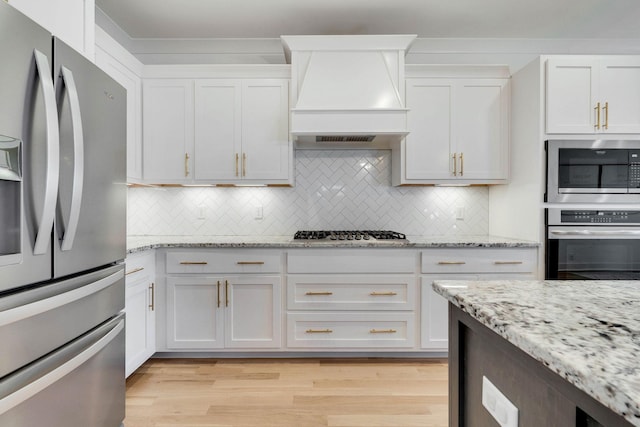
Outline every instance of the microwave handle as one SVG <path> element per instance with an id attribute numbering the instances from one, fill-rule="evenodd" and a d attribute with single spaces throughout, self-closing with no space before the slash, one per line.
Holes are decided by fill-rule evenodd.
<path id="1" fill-rule="evenodd" d="M 59 134 L 58 115 L 51 71 L 47 57 L 39 51 L 34 49 L 34 54 L 38 76 L 41 83 L 44 101 L 46 125 L 46 152 L 47 150 L 45 193 L 43 207 L 39 222 L 33 251 L 34 255 L 40 255 L 47 252 L 54 220 L 58 192 L 60 156 L 59 149 Z"/>

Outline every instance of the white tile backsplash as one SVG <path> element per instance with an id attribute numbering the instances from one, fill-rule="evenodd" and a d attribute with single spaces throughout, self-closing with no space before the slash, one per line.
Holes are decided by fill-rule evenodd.
<path id="1" fill-rule="evenodd" d="M 244 187 L 128 188 L 128 235 L 291 235 L 299 229 L 390 229 L 410 235 L 482 235 L 488 233 L 488 187 L 391 187 L 391 154 L 389 150 L 297 150 L 295 157 L 296 184 L 294 188 L 271 187 Z M 464 207 L 464 220 L 456 220 L 457 207 Z M 255 207 L 262 207 L 263 219 L 255 219 Z"/>

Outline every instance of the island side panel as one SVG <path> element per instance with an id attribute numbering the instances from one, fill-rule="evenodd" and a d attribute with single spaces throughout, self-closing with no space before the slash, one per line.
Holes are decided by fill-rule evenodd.
<path id="1" fill-rule="evenodd" d="M 495 426 L 499 425 L 482 405 L 482 377 L 486 376 L 519 410 L 519 427 L 542 426 L 554 427 L 581 426 L 580 419 L 576 418 L 577 407 L 580 408 L 604 426 L 632 426 L 622 417 L 614 413 L 583 392 L 579 390 L 543 365 L 477 321 L 454 305 L 449 303 L 450 334 L 449 377 L 450 404 L 449 415 L 450 426 L 472 427 L 479 426 Z"/>

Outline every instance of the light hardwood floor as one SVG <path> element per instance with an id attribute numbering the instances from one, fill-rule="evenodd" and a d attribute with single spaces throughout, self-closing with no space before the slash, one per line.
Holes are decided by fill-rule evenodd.
<path id="1" fill-rule="evenodd" d="M 318 426 L 343 427 L 412 427 L 447 427 L 448 396 L 447 361 L 440 359 L 151 359 L 127 379 L 127 391 L 125 427 L 314 427 Z"/>

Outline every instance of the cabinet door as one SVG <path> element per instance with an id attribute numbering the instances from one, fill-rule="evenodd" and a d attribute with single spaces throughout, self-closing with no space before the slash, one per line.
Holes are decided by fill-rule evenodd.
<path id="1" fill-rule="evenodd" d="M 288 81 L 276 79 L 249 79 L 242 82 L 242 145 L 241 174 L 243 179 L 260 180 L 287 180 L 289 175 L 290 144 L 288 138 Z"/>
<path id="2" fill-rule="evenodd" d="M 448 351 L 448 301 L 433 290 L 432 286 L 433 280 L 477 280 L 479 276 L 470 274 L 463 275 L 455 274 L 449 275 L 432 275 L 422 276 L 421 301 L 421 347 L 425 349 Z"/>
<path id="3" fill-rule="evenodd" d="M 144 180 L 151 183 L 183 183 L 192 181 L 193 133 L 194 129 L 193 118 L 193 81 L 177 79 L 146 79 L 143 85 L 143 144 L 144 148 L 143 167 Z"/>
<path id="4" fill-rule="evenodd" d="M 183 278 L 167 277 L 166 283 L 167 317 L 167 347 L 178 349 L 209 349 L 222 348 L 224 344 L 223 312 L 224 308 L 223 291 L 222 287 L 224 282 L 223 278 L 209 277 L 187 277 Z"/>
<path id="5" fill-rule="evenodd" d="M 602 112 L 603 131 L 611 133 L 640 133 L 640 58 L 635 57 L 627 58 L 614 57 L 614 58 L 602 57 L 599 73 L 601 108 L 607 107 Z"/>
<path id="6" fill-rule="evenodd" d="M 567 133 L 580 134 L 595 132 L 595 125 L 597 121 L 597 112 L 596 108 L 598 100 L 597 88 L 598 76 L 598 68 L 596 59 L 592 57 L 568 58 L 548 58 L 546 65 L 546 133 L 558 133 L 563 134 Z"/>
<path id="7" fill-rule="evenodd" d="M 476 79 L 461 81 L 456 88 L 455 111 L 456 147 L 455 151 L 458 158 L 457 175 L 459 179 L 482 180 L 500 180 L 508 178 L 509 102 L 509 91 L 508 80 L 502 79 Z"/>
<path id="8" fill-rule="evenodd" d="M 225 283 L 225 327 L 226 348 L 279 348 L 281 344 L 281 285 L 279 276 L 239 276 L 228 278 Z"/>
<path id="9" fill-rule="evenodd" d="M 451 80 L 436 79 L 408 79 L 406 83 L 406 101 L 408 110 L 407 125 L 409 132 L 405 140 L 405 168 L 404 175 L 407 180 L 434 179 L 453 179 L 451 155 L 454 84 Z"/>
<path id="10" fill-rule="evenodd" d="M 155 315 L 153 303 L 152 288 L 154 286 L 151 276 L 145 275 L 132 282 L 127 278 L 125 303 L 126 323 L 126 366 L 125 373 L 127 377 L 155 353 Z"/>
<path id="11" fill-rule="evenodd" d="M 209 80 L 197 80 L 195 84 L 195 135 L 194 172 L 196 180 L 236 180 L 241 178 L 241 162 L 241 94 L 242 86 L 239 80 L 213 79 Z"/>

